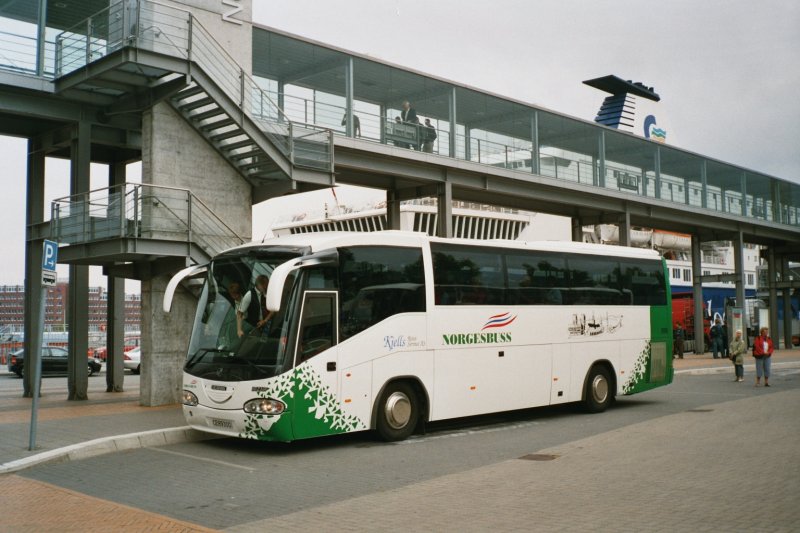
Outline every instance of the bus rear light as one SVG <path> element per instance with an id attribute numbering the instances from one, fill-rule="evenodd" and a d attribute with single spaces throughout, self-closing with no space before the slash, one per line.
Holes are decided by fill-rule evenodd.
<path id="1" fill-rule="evenodd" d="M 284 412 L 286 407 L 284 403 L 279 400 L 258 398 L 256 399 L 250 400 L 244 403 L 243 409 L 246 413 L 253 414 L 257 414 L 278 415 Z"/>
<path id="2" fill-rule="evenodd" d="M 183 390 L 182 395 L 182 404 L 188 406 L 194 406 L 198 405 L 198 400 L 195 394 L 187 390 Z"/>

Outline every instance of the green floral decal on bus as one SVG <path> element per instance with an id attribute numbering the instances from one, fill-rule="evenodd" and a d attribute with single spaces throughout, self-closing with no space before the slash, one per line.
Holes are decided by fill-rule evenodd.
<path id="1" fill-rule="evenodd" d="M 271 381 L 269 386 L 258 391 L 258 397 L 277 399 L 287 404 L 289 411 L 283 415 L 248 415 L 245 422 L 245 430 L 240 437 L 262 440 L 285 440 L 335 434 L 366 429 L 366 424 L 356 416 L 348 414 L 341 408 L 339 400 L 322 381 L 319 375 L 308 365 L 303 365 Z"/>
<path id="2" fill-rule="evenodd" d="M 643 383 L 645 379 L 648 364 L 651 354 L 651 345 L 649 340 L 648 340 L 637 358 L 632 371 L 631 371 L 627 380 L 622 387 L 623 394 L 631 394 L 637 392 L 637 385 Z"/>

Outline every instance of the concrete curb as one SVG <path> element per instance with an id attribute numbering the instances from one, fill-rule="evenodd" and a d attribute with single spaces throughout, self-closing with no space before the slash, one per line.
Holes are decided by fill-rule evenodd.
<path id="1" fill-rule="evenodd" d="M 84 442 L 50 450 L 17 460 L 11 461 L 0 465 L 0 475 L 15 472 L 45 463 L 56 462 L 65 462 L 84 459 L 109 453 L 128 450 L 220 438 L 219 436 L 194 430 L 187 426 L 181 426 L 99 438 Z"/>
<path id="2" fill-rule="evenodd" d="M 723 373 L 733 373 L 734 369 L 732 363 L 730 365 L 723 367 L 718 366 L 692 369 L 676 370 L 674 374 L 703 375 Z M 791 362 L 778 362 L 771 364 L 772 369 L 800 368 L 800 361 L 793 361 Z M 755 371 L 755 364 L 747 364 L 743 366 L 745 370 L 751 371 Z"/>

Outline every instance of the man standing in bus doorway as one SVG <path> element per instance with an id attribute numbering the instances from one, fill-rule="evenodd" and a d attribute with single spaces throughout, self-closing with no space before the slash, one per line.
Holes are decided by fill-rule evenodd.
<path id="1" fill-rule="evenodd" d="M 763 374 L 764 379 L 764 387 L 770 387 L 768 381 L 770 374 L 771 360 L 771 356 L 774 350 L 773 343 L 768 334 L 768 327 L 761 328 L 759 336 L 754 340 L 753 349 L 753 355 L 756 360 L 756 387 L 760 386 L 760 381 Z"/>
<path id="2" fill-rule="evenodd" d="M 735 382 L 743 382 L 743 366 L 744 354 L 746 350 L 746 345 L 742 338 L 742 330 L 736 330 L 734 340 L 730 342 L 729 349 L 730 357 L 735 367 Z"/>
<path id="3" fill-rule="evenodd" d="M 724 332 L 722 327 L 720 318 L 716 317 L 713 325 L 710 329 L 709 336 L 710 334 L 713 358 L 716 359 L 723 355 L 724 355 L 724 343 L 723 336 Z M 719 352 L 721 355 L 717 356 Z"/>
<path id="4" fill-rule="evenodd" d="M 268 311 L 266 307 L 266 295 L 269 281 L 266 275 L 260 275 L 256 277 L 254 287 L 247 292 L 242 299 L 237 314 L 238 336 L 242 338 L 245 334 L 244 327 L 244 323 L 248 324 L 251 330 L 256 329 L 264 331 L 268 331 L 268 324 L 272 317 L 273 313 Z"/>

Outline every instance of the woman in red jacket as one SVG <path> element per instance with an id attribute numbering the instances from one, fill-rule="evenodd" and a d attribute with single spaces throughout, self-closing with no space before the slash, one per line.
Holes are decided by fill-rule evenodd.
<path id="1" fill-rule="evenodd" d="M 764 387 L 770 387 L 768 381 L 770 374 L 771 360 L 771 356 L 774 350 L 773 343 L 768 334 L 768 327 L 761 328 L 759 336 L 754 340 L 753 349 L 753 355 L 756 360 L 756 372 L 757 374 L 755 386 L 760 386 L 760 381 L 763 374 L 764 377 Z"/>

